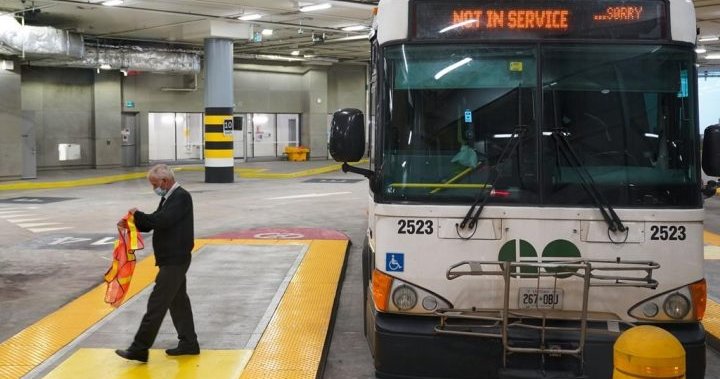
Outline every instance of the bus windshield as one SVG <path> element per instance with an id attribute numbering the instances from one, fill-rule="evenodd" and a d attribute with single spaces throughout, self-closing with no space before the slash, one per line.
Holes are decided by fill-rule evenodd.
<path id="1" fill-rule="evenodd" d="M 698 160 L 698 137 L 695 125 L 694 53 L 690 47 L 651 45 L 534 45 L 403 45 L 387 46 L 383 53 L 383 86 L 382 152 L 378 164 L 381 180 L 380 197 L 389 201 L 419 201 L 433 203 L 468 203 L 489 197 L 487 203 L 504 203 L 590 206 L 594 204 L 589 186 L 595 187 L 613 206 L 642 207 L 670 206 L 701 207 Z"/>

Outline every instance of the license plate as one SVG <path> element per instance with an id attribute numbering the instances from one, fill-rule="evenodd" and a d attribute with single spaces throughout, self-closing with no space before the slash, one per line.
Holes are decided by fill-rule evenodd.
<path id="1" fill-rule="evenodd" d="M 562 309 L 563 299 L 563 289 L 541 288 L 519 288 L 518 301 L 518 307 L 521 309 Z"/>

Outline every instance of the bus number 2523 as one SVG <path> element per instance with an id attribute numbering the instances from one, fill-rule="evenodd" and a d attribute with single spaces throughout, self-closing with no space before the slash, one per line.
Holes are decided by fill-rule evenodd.
<path id="1" fill-rule="evenodd" d="M 686 230 L 685 226 L 668 226 L 650 225 L 651 236 L 651 240 L 686 240 Z"/>
<path id="2" fill-rule="evenodd" d="M 425 234 L 429 235 L 434 233 L 433 220 L 424 220 L 420 219 L 416 220 L 410 219 L 399 219 L 398 222 L 398 234 Z"/>

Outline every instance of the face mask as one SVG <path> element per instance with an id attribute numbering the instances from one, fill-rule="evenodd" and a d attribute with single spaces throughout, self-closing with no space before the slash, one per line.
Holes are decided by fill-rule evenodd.
<path id="1" fill-rule="evenodd" d="M 163 189 L 159 187 L 157 187 L 153 189 L 155 193 L 159 196 L 163 197 L 164 196 L 167 194 L 167 190 Z"/>

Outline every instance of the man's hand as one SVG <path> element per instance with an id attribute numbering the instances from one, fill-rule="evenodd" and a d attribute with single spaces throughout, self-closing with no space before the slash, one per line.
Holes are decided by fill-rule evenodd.
<path id="1" fill-rule="evenodd" d="M 117 224 L 118 227 L 127 229 L 128 227 L 127 220 L 123 219 L 120 219 Z M 129 213 L 133 215 L 137 210 L 137 208 L 132 208 L 128 210 Z"/>

